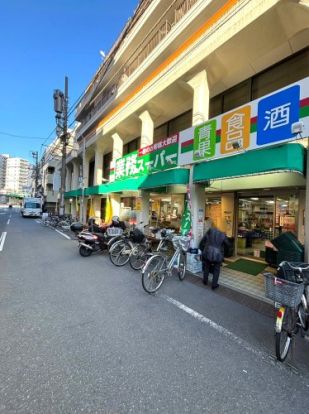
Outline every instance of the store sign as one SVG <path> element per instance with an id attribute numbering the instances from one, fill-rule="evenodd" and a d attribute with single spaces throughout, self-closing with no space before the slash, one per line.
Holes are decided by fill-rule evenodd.
<path id="1" fill-rule="evenodd" d="M 265 147 L 295 140 L 309 135 L 309 77 L 280 90 L 210 120 L 201 125 L 187 129 L 179 133 L 179 165 L 185 165 L 200 161 L 206 161 L 240 153 L 246 151 Z"/>
<path id="2" fill-rule="evenodd" d="M 138 177 L 144 175 L 148 175 L 152 173 L 176 167 L 178 164 L 178 133 L 172 136 L 146 147 L 142 148 L 116 160 L 114 172 L 115 180 L 121 180 L 129 178 Z"/>

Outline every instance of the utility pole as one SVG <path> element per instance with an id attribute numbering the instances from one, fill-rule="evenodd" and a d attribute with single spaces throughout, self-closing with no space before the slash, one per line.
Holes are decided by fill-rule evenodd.
<path id="1" fill-rule="evenodd" d="M 35 163 L 35 183 L 34 196 L 37 196 L 38 190 L 38 186 L 39 172 L 38 155 L 38 151 L 33 151 L 32 154 L 33 159 L 34 157 Z"/>
<path id="2" fill-rule="evenodd" d="M 68 140 L 69 136 L 67 129 L 68 119 L 68 78 L 66 75 L 65 80 L 65 90 L 64 94 L 59 90 L 55 90 L 53 95 L 54 101 L 54 109 L 56 113 L 56 120 L 57 128 L 56 126 L 57 135 L 60 139 L 62 144 L 62 157 L 61 176 L 60 199 L 60 203 L 59 214 L 63 216 L 65 209 L 65 204 L 64 199 L 66 176 L 66 148 L 68 144 Z"/>

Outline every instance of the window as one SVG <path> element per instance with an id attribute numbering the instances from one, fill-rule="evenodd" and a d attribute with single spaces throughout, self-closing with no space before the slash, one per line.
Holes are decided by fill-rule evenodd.
<path id="1" fill-rule="evenodd" d="M 129 142 L 123 146 L 123 155 L 126 155 L 130 153 L 139 149 L 140 145 L 140 137 L 137 138 Z"/>
<path id="2" fill-rule="evenodd" d="M 103 178 L 105 179 L 109 179 L 110 171 L 110 164 L 112 160 L 112 152 L 108 153 L 103 156 Z"/>
<path id="3" fill-rule="evenodd" d="M 251 78 L 237 85 L 210 99 L 210 118 L 220 115 L 246 103 L 268 94 L 308 76 L 309 72 L 309 48 L 306 49 L 280 62 Z"/>
<path id="4" fill-rule="evenodd" d="M 309 72 L 309 50 L 308 48 L 271 67 L 254 77 L 252 83 L 252 100 L 256 99 L 299 80 L 308 76 Z"/>
<path id="5" fill-rule="evenodd" d="M 154 131 L 153 142 L 156 143 L 163 139 L 165 139 L 168 135 L 168 123 L 165 123 L 155 128 Z"/>
<path id="6" fill-rule="evenodd" d="M 168 136 L 170 136 L 176 133 L 186 129 L 192 126 L 192 110 L 190 110 L 186 112 L 173 119 L 168 122 Z"/>
<path id="7" fill-rule="evenodd" d="M 94 173 L 95 165 L 95 161 L 91 161 L 89 164 L 89 175 L 88 186 L 90 187 L 94 185 Z"/>

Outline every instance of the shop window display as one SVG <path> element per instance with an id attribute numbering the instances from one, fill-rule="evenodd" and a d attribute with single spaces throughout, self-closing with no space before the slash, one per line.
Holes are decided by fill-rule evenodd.
<path id="1" fill-rule="evenodd" d="M 297 224 L 298 198 L 294 195 L 283 194 L 274 196 L 267 197 L 263 196 L 239 198 L 238 221 L 237 240 L 238 254 L 260 258 L 265 258 L 265 243 L 270 240 L 279 235 L 283 232 L 290 231 L 297 234 Z"/>
<path id="2" fill-rule="evenodd" d="M 275 202 L 274 197 L 249 197 L 239 199 L 238 219 L 237 240 L 237 252 L 241 255 L 252 256 L 257 258 L 261 258 L 265 257 L 265 240 L 271 240 L 274 236 L 274 220 Z"/>
<path id="3" fill-rule="evenodd" d="M 180 231 L 181 220 L 184 208 L 184 194 L 178 195 L 171 195 L 163 196 L 151 195 L 150 202 L 150 213 L 149 211 L 151 225 L 157 227 L 163 227 L 175 229 L 176 231 Z"/>

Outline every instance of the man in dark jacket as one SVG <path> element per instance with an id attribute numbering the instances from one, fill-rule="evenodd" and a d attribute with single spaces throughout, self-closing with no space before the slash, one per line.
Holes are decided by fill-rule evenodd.
<path id="1" fill-rule="evenodd" d="M 219 230 L 215 228 L 210 228 L 203 237 L 199 245 L 199 248 L 202 252 L 203 283 L 206 285 L 208 284 L 208 277 L 210 272 L 213 273 L 212 286 L 213 290 L 219 287 L 218 281 L 220 273 L 220 267 L 223 261 L 224 257 L 224 245 L 228 246 L 229 242 L 225 234 Z"/>

